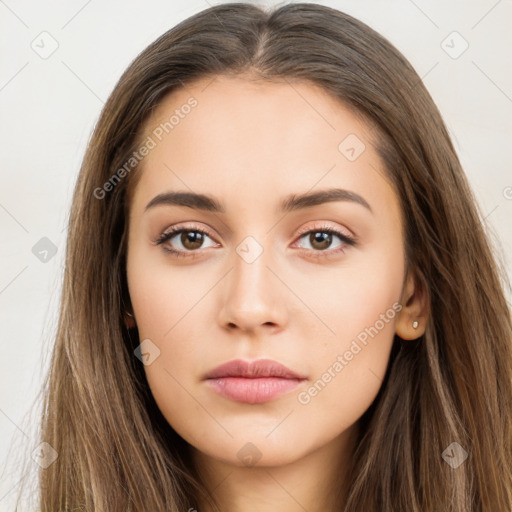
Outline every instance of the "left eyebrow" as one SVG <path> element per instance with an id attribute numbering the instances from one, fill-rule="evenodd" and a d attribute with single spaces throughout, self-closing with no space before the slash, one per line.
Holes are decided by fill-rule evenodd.
<path id="1" fill-rule="evenodd" d="M 312 207 L 329 202 L 340 201 L 354 202 L 361 205 L 367 209 L 373 214 L 373 210 L 367 201 L 363 197 L 352 191 L 336 188 L 332 189 L 327 189 L 298 195 L 293 194 L 285 198 L 280 205 L 279 212 L 289 212 Z M 166 192 L 156 196 L 147 204 L 145 211 L 160 205 L 171 205 L 182 206 L 212 212 L 225 213 L 226 209 L 222 203 L 214 197 L 209 195 L 190 192 Z"/>
<path id="2" fill-rule="evenodd" d="M 294 194 L 286 198 L 281 204 L 280 211 L 285 212 L 289 212 L 301 209 L 313 207 L 325 203 L 337 201 L 344 201 L 353 202 L 361 205 L 367 209 L 373 214 L 373 210 L 367 201 L 363 197 L 352 191 L 338 188 L 328 189 L 298 195 Z"/>

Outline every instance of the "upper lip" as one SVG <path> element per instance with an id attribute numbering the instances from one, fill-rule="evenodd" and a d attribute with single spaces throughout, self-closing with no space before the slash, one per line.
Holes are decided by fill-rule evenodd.
<path id="1" fill-rule="evenodd" d="M 210 379 L 224 377 L 236 377 L 253 378 L 274 377 L 292 379 L 303 379 L 307 377 L 295 372 L 274 360 L 266 359 L 262 359 L 251 361 L 237 359 L 224 363 L 213 370 L 207 373 L 205 379 Z"/>

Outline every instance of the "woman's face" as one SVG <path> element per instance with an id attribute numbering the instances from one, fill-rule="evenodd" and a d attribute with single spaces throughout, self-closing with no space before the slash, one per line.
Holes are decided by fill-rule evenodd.
<path id="1" fill-rule="evenodd" d="M 343 437 L 356 423 L 377 395 L 389 360 L 404 277 L 402 223 L 398 199 L 384 175 L 384 167 L 371 142 L 368 128 L 342 105 L 311 84 L 252 82 L 239 78 L 204 79 L 166 96 L 146 125 L 141 175 L 131 203 L 127 266 L 129 290 L 140 339 L 146 376 L 159 409 L 177 433 L 203 454 L 235 465 L 273 465 L 289 463 Z M 204 379 L 218 365 L 237 359 L 247 362 L 264 358 L 276 361 L 303 377 L 297 380 L 275 377 Z M 185 230 L 158 244 L 154 242 L 173 229 Z M 281 393 L 265 393 L 279 388 Z"/>

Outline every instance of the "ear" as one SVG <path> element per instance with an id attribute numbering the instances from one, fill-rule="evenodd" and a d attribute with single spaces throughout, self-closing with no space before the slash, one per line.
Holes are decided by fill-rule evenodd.
<path id="1" fill-rule="evenodd" d="M 136 325 L 133 310 L 131 303 L 131 301 L 128 294 L 126 294 L 126 299 L 122 302 L 123 306 L 124 312 L 123 316 L 125 325 L 128 329 L 133 329 Z"/>
<path id="2" fill-rule="evenodd" d="M 413 271 L 408 271 L 404 284 L 400 301 L 402 308 L 399 313 L 395 325 L 395 332 L 402 340 L 415 340 L 424 334 L 430 310 L 430 302 L 425 279 L 420 279 Z M 416 328 L 414 328 L 414 321 L 418 323 Z"/>
<path id="3" fill-rule="evenodd" d="M 126 312 L 125 313 L 124 318 L 125 324 L 128 329 L 134 328 L 136 326 L 135 321 L 135 320 L 132 313 Z"/>
<path id="4" fill-rule="evenodd" d="M 125 325 L 127 329 L 133 329 L 136 325 L 133 310 L 127 284 L 126 276 L 122 283 L 122 297 L 121 306 L 123 309 L 123 320 Z"/>

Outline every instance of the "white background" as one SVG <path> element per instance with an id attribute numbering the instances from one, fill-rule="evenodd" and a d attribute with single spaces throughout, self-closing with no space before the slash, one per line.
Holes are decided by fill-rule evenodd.
<path id="1" fill-rule="evenodd" d="M 18 460 L 30 454 L 37 444 L 35 436 L 39 411 L 32 406 L 47 366 L 57 319 L 66 235 L 66 226 L 73 188 L 86 144 L 103 105 L 121 74 L 140 51 L 175 24 L 215 3 L 203 1 L 66 0 L 41 2 L 33 1 L 0 0 L 0 160 L 1 164 L 0 213 L 1 238 L 0 297 L 1 322 L 0 395 L 0 512 L 14 510 L 13 500 L 22 474 L 16 473 Z M 343 0 L 319 3 L 337 8 L 362 20 L 389 39 L 413 64 L 441 111 L 477 197 L 496 250 L 502 255 L 508 274 L 512 276 L 512 187 L 511 155 L 512 107 L 512 2 L 508 0 L 452 1 L 402 0 Z M 31 252 L 34 245 L 45 236 L 57 246 L 57 254 L 44 264 Z M 30 46 L 38 44 L 45 30 L 58 42 L 57 50 L 44 60 Z M 447 44 L 457 53 L 465 42 L 452 32 L 456 30 L 470 46 L 456 60 L 445 52 Z M 34 461 L 27 477 L 33 481 L 37 468 Z"/>

